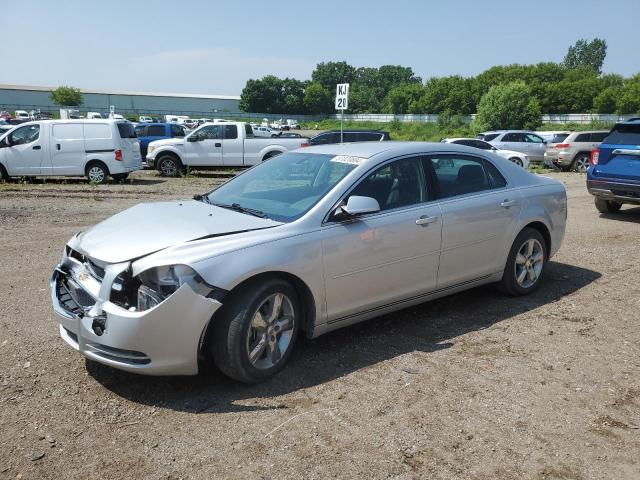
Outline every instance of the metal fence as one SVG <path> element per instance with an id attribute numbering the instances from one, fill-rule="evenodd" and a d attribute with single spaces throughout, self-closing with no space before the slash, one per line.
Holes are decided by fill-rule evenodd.
<path id="1" fill-rule="evenodd" d="M 184 115 L 193 118 L 215 118 L 240 119 L 252 121 L 260 121 L 264 119 L 268 121 L 292 119 L 302 122 L 316 122 L 326 119 L 341 119 L 341 114 L 316 115 L 235 112 L 215 111 L 139 110 L 132 109 L 115 112 L 123 115 L 136 117 L 140 115 L 158 116 L 171 115 Z M 543 124 L 553 123 L 562 124 L 584 124 L 595 122 L 613 123 L 627 120 L 634 117 L 639 117 L 640 114 L 629 115 L 582 113 L 573 114 L 545 114 L 540 117 Z M 395 121 L 406 123 L 437 123 L 439 118 L 439 114 L 344 114 L 344 121 L 362 121 L 384 123 Z M 58 111 L 50 106 L 17 104 L 0 104 L 0 111 L 5 110 L 11 112 L 18 110 L 49 112 L 58 113 Z M 92 112 L 98 112 L 106 115 L 110 113 L 102 107 L 95 107 L 84 105 L 76 107 L 81 113 Z M 464 123 L 469 123 L 475 118 L 475 114 L 458 116 Z"/>

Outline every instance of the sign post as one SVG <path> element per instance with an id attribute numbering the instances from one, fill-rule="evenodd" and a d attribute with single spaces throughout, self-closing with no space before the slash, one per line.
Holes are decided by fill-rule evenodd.
<path id="1" fill-rule="evenodd" d="M 343 84 L 337 84 L 336 89 L 336 93 L 335 106 L 336 110 L 341 110 L 341 139 L 340 143 L 343 143 L 343 128 L 344 112 L 348 107 L 348 98 L 349 86 L 348 82 Z"/>

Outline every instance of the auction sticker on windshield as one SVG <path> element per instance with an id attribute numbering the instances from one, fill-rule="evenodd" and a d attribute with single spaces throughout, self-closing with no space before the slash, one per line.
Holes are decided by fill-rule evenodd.
<path id="1" fill-rule="evenodd" d="M 329 160 L 332 162 L 344 163 L 354 165 L 360 165 L 364 158 L 353 156 L 343 155 L 339 155 Z"/>

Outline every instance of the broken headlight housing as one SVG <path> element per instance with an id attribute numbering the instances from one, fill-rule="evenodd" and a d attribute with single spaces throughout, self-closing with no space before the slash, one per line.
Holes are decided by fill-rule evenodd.
<path id="1" fill-rule="evenodd" d="M 141 273 L 136 277 L 140 282 L 137 292 L 137 311 L 144 311 L 156 306 L 171 295 L 180 288 L 183 284 L 188 283 L 194 291 L 205 296 L 210 293 L 211 289 L 197 273 L 191 268 L 185 265 L 171 265 L 152 268 Z"/>

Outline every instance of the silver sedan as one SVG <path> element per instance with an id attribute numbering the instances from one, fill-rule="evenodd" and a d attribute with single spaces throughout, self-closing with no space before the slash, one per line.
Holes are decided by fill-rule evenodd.
<path id="1" fill-rule="evenodd" d="M 258 382 L 278 372 L 288 360 L 300 333 L 312 338 L 350 324 L 487 283 L 495 283 L 508 295 L 526 295 L 539 287 L 546 263 L 558 250 L 564 237 L 567 209 L 566 195 L 562 184 L 547 177 L 534 175 L 493 153 L 455 144 L 371 142 L 358 144 L 311 147 L 279 155 L 247 171 L 214 190 L 190 200 L 140 204 L 74 236 L 66 245 L 61 263 L 55 268 L 49 285 L 63 340 L 89 358 L 123 370 L 148 374 L 196 374 L 203 361 L 211 360 L 227 375 L 243 382 Z"/>

